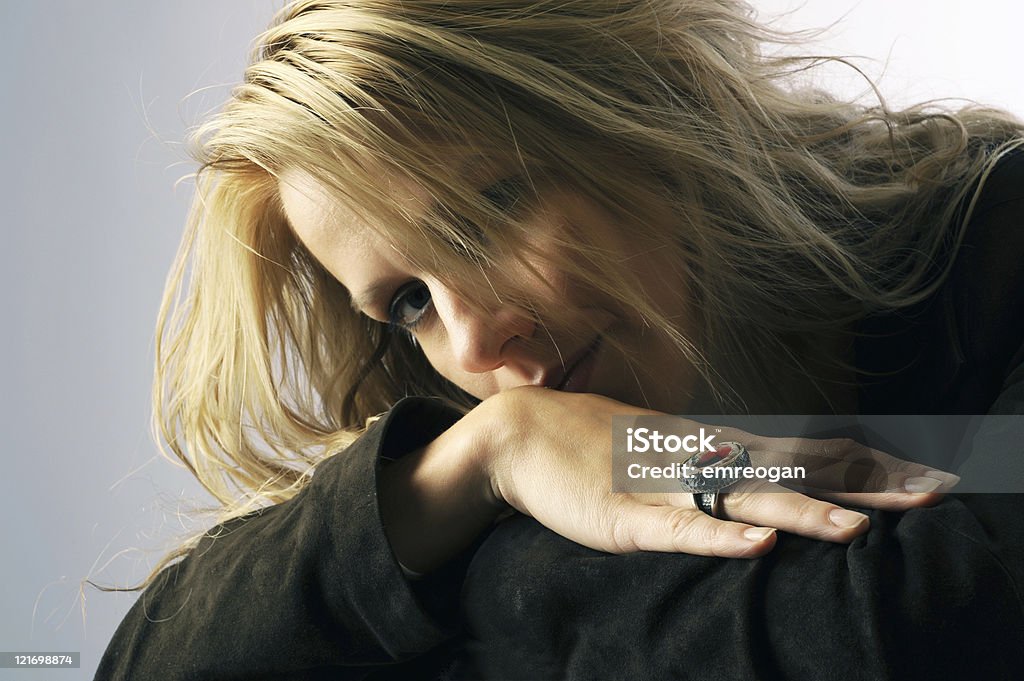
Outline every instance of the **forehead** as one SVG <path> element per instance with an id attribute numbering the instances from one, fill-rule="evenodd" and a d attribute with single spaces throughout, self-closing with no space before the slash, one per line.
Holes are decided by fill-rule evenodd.
<path id="1" fill-rule="evenodd" d="M 367 216 L 360 216 L 358 211 L 304 170 L 292 167 L 284 169 L 278 176 L 278 189 L 289 221 L 299 237 L 306 243 L 307 237 L 318 239 L 325 236 L 317 233 L 342 222 L 348 225 L 369 229 L 371 225 Z M 384 200 L 392 207 L 408 215 L 419 216 L 429 209 L 433 202 L 428 190 L 394 168 L 370 161 L 360 162 L 362 178 L 371 178 L 376 191 L 380 191 Z M 502 164 L 480 150 L 460 147 L 450 148 L 444 147 L 436 151 L 439 172 L 450 172 L 457 180 L 474 184 L 501 174 L 507 164 Z"/>
<path id="2" fill-rule="evenodd" d="M 288 222 L 298 238 L 314 258 L 339 282 L 349 291 L 354 306 L 365 311 L 372 307 L 378 311 L 377 288 L 412 271 L 396 245 L 371 226 L 367 218 L 305 171 L 290 170 L 279 176 L 279 194 Z M 410 183 L 391 177 L 382 177 L 382 184 L 393 201 L 417 202 L 421 200 Z"/>
<path id="3" fill-rule="evenodd" d="M 287 169 L 279 175 L 278 190 L 287 220 L 299 239 L 315 254 L 325 250 L 333 251 L 339 248 L 365 247 L 380 244 L 384 239 L 372 226 L 367 216 L 305 171 L 296 169 Z M 381 170 L 380 175 L 380 186 L 393 204 L 414 211 L 423 198 L 410 181 Z"/>

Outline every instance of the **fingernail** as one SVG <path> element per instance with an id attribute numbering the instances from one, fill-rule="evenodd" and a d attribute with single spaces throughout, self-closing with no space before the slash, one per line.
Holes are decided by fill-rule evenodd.
<path id="1" fill-rule="evenodd" d="M 763 541 L 776 532 L 774 528 L 756 528 L 749 528 L 742 533 L 748 540 L 755 543 Z"/>
<path id="2" fill-rule="evenodd" d="M 942 484 L 941 480 L 931 477 L 910 477 L 904 483 L 904 488 L 906 492 L 915 493 L 926 493 L 934 491 Z"/>
<path id="3" fill-rule="evenodd" d="M 934 470 L 928 470 L 924 475 L 929 478 L 933 478 L 939 480 L 943 484 L 951 487 L 957 484 L 962 479 L 958 475 L 942 471 Z"/>
<path id="4" fill-rule="evenodd" d="M 829 515 L 830 521 L 835 525 L 842 528 L 853 528 L 868 520 L 868 516 L 857 512 L 844 509 L 839 508 L 830 510 Z"/>

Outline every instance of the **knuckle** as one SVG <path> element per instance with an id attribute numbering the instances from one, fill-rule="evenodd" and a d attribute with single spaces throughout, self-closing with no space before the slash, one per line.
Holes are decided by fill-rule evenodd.
<path id="1" fill-rule="evenodd" d="M 803 495 L 799 495 L 793 506 L 791 513 L 800 526 L 815 525 L 819 523 L 824 507 L 831 505 Z"/>
<path id="2" fill-rule="evenodd" d="M 850 491 L 861 491 L 870 492 L 885 489 L 889 479 L 889 471 L 882 465 L 872 458 L 851 461 L 845 470 L 843 482 L 843 489 Z"/>
<path id="3" fill-rule="evenodd" d="M 899 474 L 895 474 L 890 470 L 882 466 L 874 466 L 867 477 L 864 488 L 867 492 L 881 492 L 902 487 L 905 476 Z"/>
<path id="4" fill-rule="evenodd" d="M 674 537 L 683 536 L 692 532 L 696 515 L 692 510 L 680 507 L 674 508 L 668 513 L 667 522 L 668 528 Z"/>
<path id="5" fill-rule="evenodd" d="M 673 539 L 673 544 L 676 548 L 681 550 L 704 542 L 704 524 L 700 522 L 702 513 L 694 510 L 683 508 L 674 508 L 669 514 L 666 523 Z"/>
<path id="6" fill-rule="evenodd" d="M 724 519 L 761 525 L 774 525 L 782 515 L 790 516 L 791 499 L 801 497 L 811 504 L 821 503 L 766 480 L 757 480 L 744 483 L 743 492 L 727 494 L 722 501 Z M 803 502 L 798 502 L 797 507 L 803 506 Z M 809 514 L 813 511 L 806 510 L 802 511 Z"/>
<path id="7" fill-rule="evenodd" d="M 623 516 L 617 516 L 612 525 L 610 538 L 611 544 L 609 548 L 609 552 L 619 554 L 634 552 L 640 549 L 638 540 L 630 523 Z"/>
<path id="8" fill-rule="evenodd" d="M 720 500 L 721 506 L 729 518 L 745 517 L 757 509 L 760 505 L 759 495 L 750 493 L 749 489 L 742 492 L 734 492 L 725 494 Z"/>
<path id="9" fill-rule="evenodd" d="M 688 552 L 719 557 L 731 557 L 736 555 L 736 546 L 729 523 L 707 516 L 701 512 L 686 511 L 680 514 L 680 518 L 677 525 L 676 544 L 677 548 Z"/>
<path id="10" fill-rule="evenodd" d="M 725 492 L 721 500 L 722 506 L 731 517 L 738 515 L 746 515 L 753 512 L 762 507 L 766 501 L 772 499 L 766 492 L 775 487 L 768 480 L 751 480 L 743 483 L 742 488 L 729 492 Z"/>
<path id="11" fill-rule="evenodd" d="M 716 522 L 708 524 L 703 535 L 704 543 L 708 548 L 710 554 L 717 557 L 731 557 L 736 555 L 735 544 L 729 526 L 725 523 Z"/>
<path id="12" fill-rule="evenodd" d="M 864 446 L 848 437 L 826 439 L 822 444 L 822 450 L 826 455 L 838 458 L 849 459 L 856 459 L 863 455 Z"/>
<path id="13" fill-rule="evenodd" d="M 636 524 L 633 520 L 628 497 L 614 495 L 606 500 L 605 512 L 592 519 L 593 526 L 597 531 L 598 536 L 603 536 L 606 550 L 612 553 L 625 553 L 640 550 Z M 602 522 L 607 517 L 607 523 Z"/>

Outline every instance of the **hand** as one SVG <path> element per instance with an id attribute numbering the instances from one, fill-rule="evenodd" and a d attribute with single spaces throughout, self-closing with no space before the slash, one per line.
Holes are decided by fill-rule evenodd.
<path id="1" fill-rule="evenodd" d="M 868 530 L 869 517 L 792 490 L 782 494 L 783 488 L 766 481 L 745 481 L 730 487 L 723 499 L 721 520 L 696 510 L 691 493 L 611 493 L 612 416 L 654 413 L 598 396 L 523 387 L 492 396 L 467 415 L 464 425 L 482 428 L 476 440 L 496 504 L 503 502 L 577 543 L 614 553 L 648 550 L 734 557 L 756 557 L 772 549 L 777 529 L 825 541 L 848 542 Z M 801 489 L 836 501 L 889 510 L 902 510 L 936 503 L 956 478 L 848 441 L 760 437 L 730 429 L 721 437 L 745 443 L 755 465 L 793 464 L 795 460 L 836 462 L 855 458 L 855 465 L 871 462 L 864 470 L 884 481 L 887 492 L 875 494 L 848 494 L 832 492 L 837 466 L 812 466 Z"/>

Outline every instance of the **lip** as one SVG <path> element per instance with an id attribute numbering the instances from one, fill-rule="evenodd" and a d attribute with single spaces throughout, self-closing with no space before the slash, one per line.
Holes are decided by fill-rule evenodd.
<path id="1" fill-rule="evenodd" d="M 602 343 L 603 335 L 598 335 L 594 340 L 569 359 L 566 363 L 550 370 L 550 375 L 545 377 L 542 385 L 559 390 L 574 392 L 582 392 L 588 382 L 590 374 L 593 368 L 595 356 Z"/>

